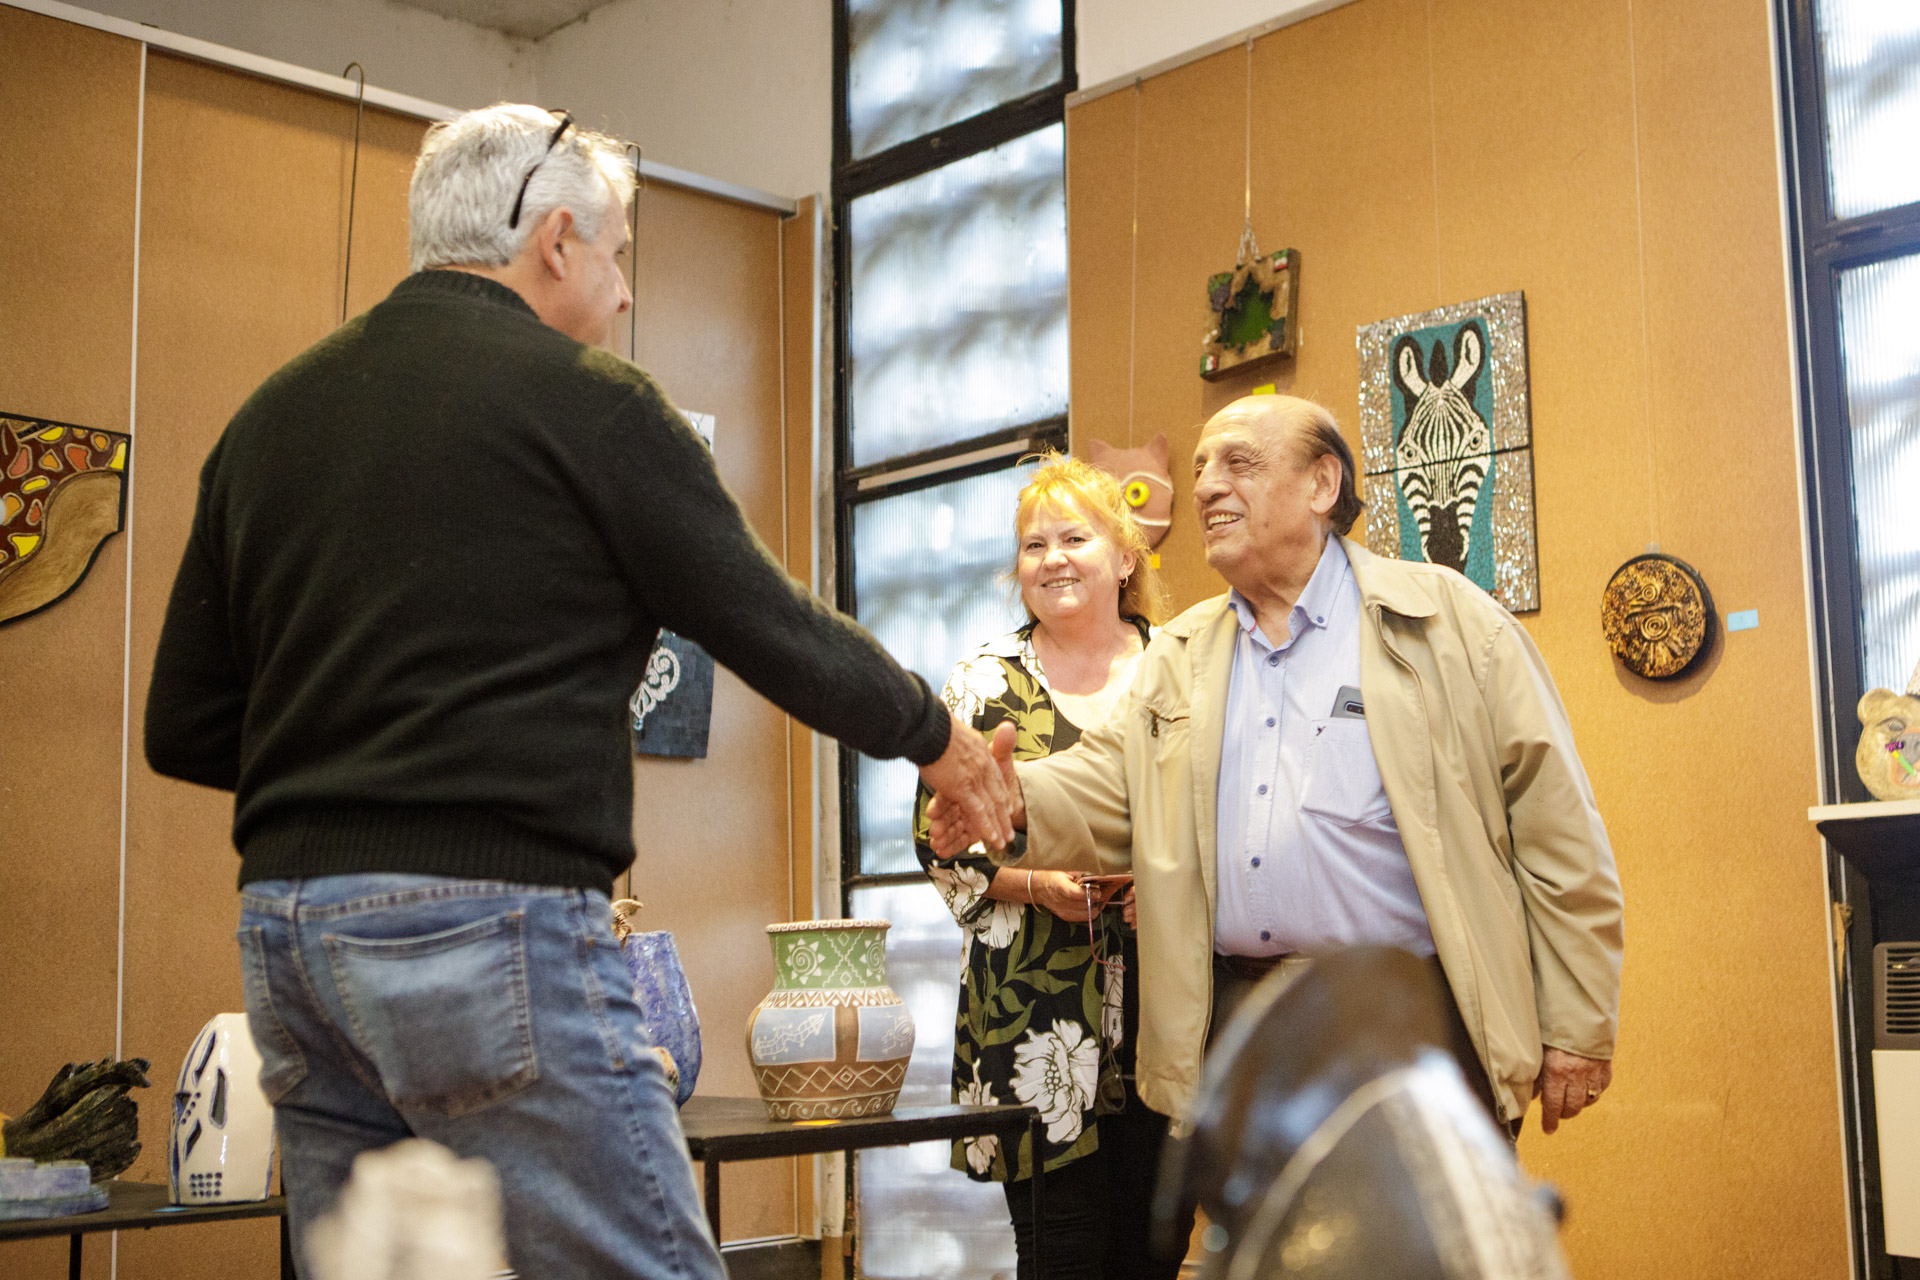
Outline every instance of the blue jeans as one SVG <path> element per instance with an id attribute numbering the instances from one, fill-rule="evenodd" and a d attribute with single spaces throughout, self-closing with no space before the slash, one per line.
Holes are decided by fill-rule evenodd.
<path id="1" fill-rule="evenodd" d="M 251 883 L 243 890 L 239 942 L 250 1026 L 262 1056 L 261 1083 L 275 1110 L 296 1257 L 312 1222 L 330 1211 L 357 1155 L 415 1135 L 492 1164 L 501 1181 L 510 1265 L 526 1278 L 633 1277 L 642 1280 L 724 1280 L 725 1273 L 702 1212 L 675 1106 L 611 930 L 610 902 L 597 892 L 398 874 L 362 874 Z"/>

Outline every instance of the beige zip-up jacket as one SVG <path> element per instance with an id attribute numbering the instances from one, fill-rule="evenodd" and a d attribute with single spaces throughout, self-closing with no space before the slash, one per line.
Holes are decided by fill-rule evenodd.
<path id="1" fill-rule="evenodd" d="M 1554 683 L 1537 649 L 1512 616 L 1465 578 L 1443 567 L 1385 559 L 1344 541 L 1361 597 L 1361 687 L 1372 748 L 1450 986 L 1470 1035 L 1509 1119 L 1523 1115 L 1547 1045 L 1592 1058 L 1610 1058 L 1614 1051 L 1622 946 L 1622 898 L 1611 849 Z M 1155 1111 L 1182 1117 L 1194 1098 L 1211 1011 L 1217 784 L 1237 620 L 1224 595 L 1197 605 L 1161 629 L 1140 660 L 1131 690 L 1108 723 L 1059 755 L 1017 766 L 1028 816 L 1023 866 L 1134 872 L 1137 889 L 1141 1015 L 1137 1057 L 1137 1092 Z"/>

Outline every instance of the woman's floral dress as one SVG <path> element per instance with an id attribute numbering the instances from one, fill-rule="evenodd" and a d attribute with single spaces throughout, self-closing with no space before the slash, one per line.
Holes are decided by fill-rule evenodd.
<path id="1" fill-rule="evenodd" d="M 966 948 L 956 1028 L 952 1100 L 965 1104 L 1022 1104 L 1037 1107 L 1046 1123 L 1041 1152 L 1046 1170 L 1053 1170 L 1098 1149 L 1096 1116 L 1120 1111 L 1132 1069 L 1131 1032 L 1138 1019 L 1128 974 L 1135 959 L 1134 935 L 1113 905 L 1093 925 L 1068 923 L 1044 908 L 988 898 L 987 890 L 995 874 L 1027 875 L 1019 869 L 997 869 L 978 845 L 950 862 L 938 861 L 927 842 L 927 789 L 922 785 L 915 811 L 915 845 L 919 860 L 963 930 Z M 983 646 L 955 667 L 942 695 L 959 717 L 986 733 L 1005 720 L 1016 725 L 1015 760 L 1042 758 L 1074 745 L 1082 731 L 1057 712 L 1032 645 L 1032 625 Z M 1030 1142 L 1009 1156 L 996 1134 L 954 1142 L 953 1166 L 977 1180 L 1019 1180 L 1032 1176 Z"/>

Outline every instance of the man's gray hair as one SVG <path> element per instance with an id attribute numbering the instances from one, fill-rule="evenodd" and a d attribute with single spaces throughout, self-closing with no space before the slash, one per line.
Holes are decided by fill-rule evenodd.
<path id="1" fill-rule="evenodd" d="M 531 233 L 555 208 L 570 210 L 579 237 L 591 241 L 602 233 L 608 215 L 623 211 L 634 192 L 635 176 L 623 143 L 602 134 L 571 128 L 548 150 L 559 116 L 532 105 L 498 104 L 431 127 L 413 170 L 409 191 L 410 257 L 412 271 L 449 266 L 505 266 L 515 257 Z M 514 203 L 531 169 L 517 227 L 508 226 Z"/>

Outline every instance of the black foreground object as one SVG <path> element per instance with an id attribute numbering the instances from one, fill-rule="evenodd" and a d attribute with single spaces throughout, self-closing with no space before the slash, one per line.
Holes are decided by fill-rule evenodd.
<path id="1" fill-rule="evenodd" d="M 127 1092 L 132 1088 L 150 1086 L 146 1074 L 150 1065 L 147 1059 L 114 1060 L 109 1057 L 96 1062 L 68 1063 L 60 1068 L 39 1100 L 20 1115 L 0 1123 L 0 1154 L 42 1161 L 85 1160 L 95 1182 L 111 1178 L 131 1166 L 142 1147 L 137 1138 L 137 1105 Z"/>
<path id="2" fill-rule="evenodd" d="M 1156 1230 L 1165 1237 L 1180 1202 L 1197 1202 L 1208 1214 L 1202 1280 L 1563 1280 L 1568 1275 L 1556 1238 L 1558 1197 L 1524 1178 L 1506 1139 L 1468 1088 L 1448 1050 L 1440 997 L 1429 963 L 1397 949 L 1369 946 L 1321 959 L 1291 986 L 1272 974 L 1248 998 L 1216 1043 L 1204 1069 L 1190 1133 L 1168 1146 L 1155 1205 Z"/>

